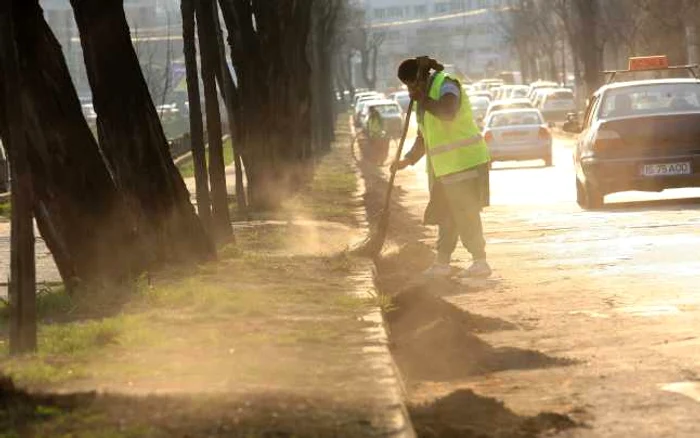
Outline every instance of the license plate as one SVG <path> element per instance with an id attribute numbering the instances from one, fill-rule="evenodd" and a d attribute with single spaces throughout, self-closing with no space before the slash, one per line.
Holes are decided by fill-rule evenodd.
<path id="1" fill-rule="evenodd" d="M 651 164 L 644 165 L 642 169 L 642 175 L 652 177 L 656 176 L 677 175 L 687 175 L 692 173 L 691 162 L 682 162 L 680 163 L 673 163 Z"/>
<path id="2" fill-rule="evenodd" d="M 522 136 L 527 135 L 527 132 L 523 131 L 506 131 L 508 132 L 504 132 L 503 135 L 505 137 L 518 137 Z"/>

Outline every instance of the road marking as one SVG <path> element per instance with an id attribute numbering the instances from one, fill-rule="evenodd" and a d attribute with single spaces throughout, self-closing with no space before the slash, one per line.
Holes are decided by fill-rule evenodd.
<path id="1" fill-rule="evenodd" d="M 684 382 L 675 382 L 673 383 L 660 385 L 660 389 L 664 391 L 680 394 L 690 398 L 700 403 L 700 382 L 686 381 Z"/>

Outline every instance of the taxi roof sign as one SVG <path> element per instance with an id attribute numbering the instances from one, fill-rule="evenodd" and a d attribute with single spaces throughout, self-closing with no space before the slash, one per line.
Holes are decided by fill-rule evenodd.
<path id="1" fill-rule="evenodd" d="M 657 56 L 653 56 L 633 57 L 629 58 L 628 71 L 637 71 L 652 70 L 665 69 L 669 67 L 668 59 L 666 55 L 659 55 Z"/>

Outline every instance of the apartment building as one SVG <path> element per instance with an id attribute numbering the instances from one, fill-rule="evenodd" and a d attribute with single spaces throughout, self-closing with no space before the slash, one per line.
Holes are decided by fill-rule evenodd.
<path id="1" fill-rule="evenodd" d="M 385 37 L 379 52 L 381 59 L 378 68 L 378 88 L 396 86 L 395 68 L 402 59 L 418 55 L 427 54 L 453 66 L 454 70 L 475 79 L 490 75 L 501 70 L 516 70 L 514 57 L 505 41 L 503 27 L 499 13 L 507 7 L 508 0 L 362 0 L 366 21 L 374 32 L 379 32 Z"/>

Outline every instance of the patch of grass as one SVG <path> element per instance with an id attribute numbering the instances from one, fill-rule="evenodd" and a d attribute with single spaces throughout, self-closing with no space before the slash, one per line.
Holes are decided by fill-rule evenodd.
<path id="1" fill-rule="evenodd" d="M 187 178 L 194 177 L 194 164 L 192 159 L 190 155 L 190 158 L 179 163 L 178 168 L 182 177 Z M 233 154 L 232 143 L 229 137 L 223 144 L 223 149 L 224 161 L 225 167 L 233 163 Z M 207 152 L 206 157 L 207 166 L 209 162 L 209 156 Z"/>
<path id="2" fill-rule="evenodd" d="M 70 294 L 58 287 L 39 293 L 39 352 L 31 355 L 0 359 L 0 368 L 20 384 L 41 389 L 42 385 L 65 389 L 101 388 L 133 391 L 146 394 L 174 390 L 184 393 L 213 390 L 217 395 L 211 403 L 194 403 L 191 410 L 171 411 L 162 401 L 145 397 L 116 401 L 96 401 L 96 405 L 63 413 L 46 410 L 47 421 L 31 423 L 32 436 L 114 437 L 119 436 L 171 436 L 174 430 L 192 430 L 191 436 L 267 436 L 271 420 L 286 409 L 275 404 L 243 430 L 237 424 L 251 412 L 251 395 L 272 387 L 273 394 L 313 394 L 333 400 L 343 397 L 343 391 L 366 386 L 367 370 L 362 361 L 363 329 L 369 324 L 361 320 L 372 300 L 347 294 L 357 262 L 347 253 L 329 256 L 316 251 L 302 251 L 314 243 L 321 249 L 327 241 L 344 239 L 351 233 L 357 208 L 355 175 L 345 151 L 335 150 L 319 161 L 315 180 L 288 204 L 290 209 L 269 218 L 276 220 L 271 224 L 246 226 L 236 230 L 236 241 L 220 248 L 217 261 L 189 267 L 174 267 L 140 279 L 133 287 L 118 291 L 83 286 Z M 301 411 L 290 414 L 290 425 L 307 428 L 297 436 L 332 436 L 339 427 L 346 433 L 355 422 L 325 401 L 311 410 L 305 404 L 284 400 L 284 407 L 302 406 Z M 224 415 L 211 415 L 226 392 L 241 394 L 245 404 L 220 409 L 225 414 L 234 416 L 229 429 L 217 435 L 213 428 Z M 279 222 L 293 217 L 341 222 L 346 225 L 320 226 Z M 328 409 L 329 434 L 308 433 L 318 426 L 320 409 Z M 189 424 L 180 424 L 183 411 L 190 413 L 193 419 Z M 372 418 L 370 406 L 357 418 Z M 150 412 L 137 403 L 153 403 Z M 363 429 L 353 436 L 369 436 Z"/>
<path id="3" fill-rule="evenodd" d="M 10 218 L 11 214 L 11 203 L 8 199 L 7 201 L 0 202 L 0 217 Z"/>

